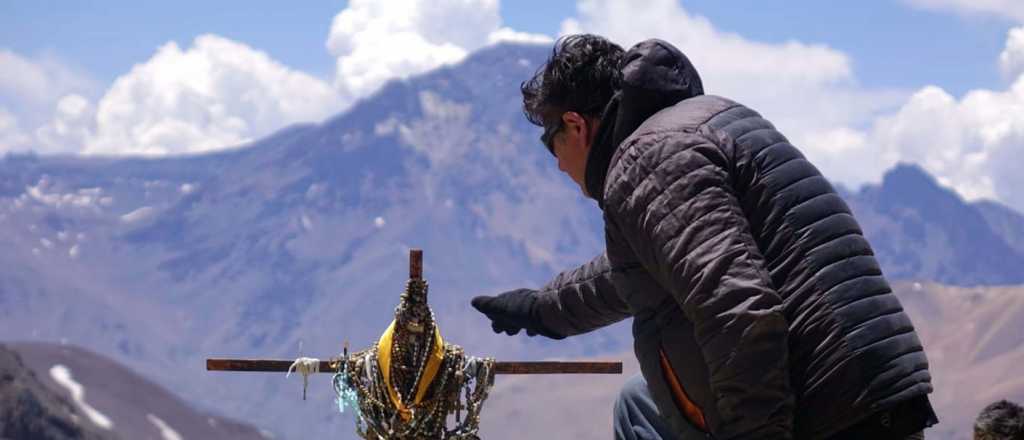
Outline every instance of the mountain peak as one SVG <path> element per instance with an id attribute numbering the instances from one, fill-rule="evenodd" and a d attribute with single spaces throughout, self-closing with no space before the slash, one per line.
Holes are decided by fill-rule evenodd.
<path id="1" fill-rule="evenodd" d="M 948 189 L 942 188 L 936 179 L 921 167 L 916 164 L 901 162 L 884 174 L 882 182 L 882 190 L 887 193 L 910 194 L 917 196 L 924 194 L 951 193 Z"/>

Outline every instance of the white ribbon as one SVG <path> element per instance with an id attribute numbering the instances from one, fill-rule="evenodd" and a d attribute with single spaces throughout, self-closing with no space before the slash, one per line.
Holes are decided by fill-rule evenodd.
<path id="1" fill-rule="evenodd" d="M 308 385 L 308 376 L 311 374 L 318 373 L 319 371 L 320 360 L 316 358 L 303 357 L 299 357 L 290 366 L 286 375 L 287 379 L 293 370 L 297 372 L 303 376 L 303 400 L 306 400 L 306 392 Z"/>

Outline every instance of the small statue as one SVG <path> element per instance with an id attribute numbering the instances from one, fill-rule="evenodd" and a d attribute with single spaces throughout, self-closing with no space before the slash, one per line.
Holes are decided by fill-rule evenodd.
<path id="1" fill-rule="evenodd" d="M 334 384 L 342 411 L 346 404 L 357 406 L 357 433 L 364 439 L 478 439 L 480 409 L 494 380 L 494 359 L 467 357 L 460 346 L 443 342 L 432 311 L 427 302 L 428 284 L 422 277 L 422 251 L 414 249 L 410 254 L 410 278 L 395 310 L 395 318 L 374 347 L 349 355 L 346 351 L 340 361 L 340 370 L 334 378 Z M 454 415 L 455 426 L 448 428 L 449 415 Z"/>

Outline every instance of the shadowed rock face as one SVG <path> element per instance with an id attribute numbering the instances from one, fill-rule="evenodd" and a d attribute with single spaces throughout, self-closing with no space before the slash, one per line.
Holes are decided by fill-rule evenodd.
<path id="1" fill-rule="evenodd" d="M 0 345 L 0 439 L 67 440 L 103 440 L 119 438 L 111 432 L 101 432 L 98 428 L 88 425 L 88 419 L 68 400 L 42 383 L 36 375 L 23 361 L 19 355 L 4 345 Z"/>
<path id="2" fill-rule="evenodd" d="M 187 439 L 257 440 L 265 437 L 257 429 L 219 416 L 198 411 L 168 391 L 112 360 L 77 347 L 35 343 L 14 343 L 8 345 L 8 352 L 19 358 L 22 370 L 36 378 L 34 385 L 68 404 L 76 411 L 78 422 L 106 434 L 102 437 L 54 437 L 8 436 L 13 439 L 60 438 Z M 108 425 L 105 429 L 93 426 L 94 415 L 90 417 L 89 411 L 100 415 Z M 76 399 L 67 389 L 68 377 L 83 393 Z M 22 420 L 47 420 L 37 414 L 22 414 Z M 6 407 L 0 402 L 0 414 Z M 83 402 L 90 410 L 82 410 Z"/>

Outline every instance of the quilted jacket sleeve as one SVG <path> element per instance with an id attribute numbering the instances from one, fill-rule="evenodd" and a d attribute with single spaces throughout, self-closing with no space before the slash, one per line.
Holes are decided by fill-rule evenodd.
<path id="1" fill-rule="evenodd" d="M 761 255 L 731 184 L 729 157 L 716 142 L 698 133 L 676 131 L 656 133 L 635 139 L 620 165 L 623 170 L 610 185 L 614 215 L 638 258 L 651 273 L 677 300 L 686 316 L 694 325 L 695 336 L 706 360 L 721 422 L 712 433 L 719 439 L 783 439 L 792 437 L 794 398 L 789 387 L 787 335 L 787 322 L 781 311 L 781 300 L 773 288 Z"/>
<path id="2" fill-rule="evenodd" d="M 570 336 L 585 333 L 614 323 L 631 316 L 629 308 L 616 291 L 611 279 L 614 270 L 624 270 L 620 268 L 613 269 L 609 263 L 606 255 L 602 253 L 586 264 L 558 275 L 538 292 L 539 315 L 542 323 L 547 329 L 564 336 Z"/>

